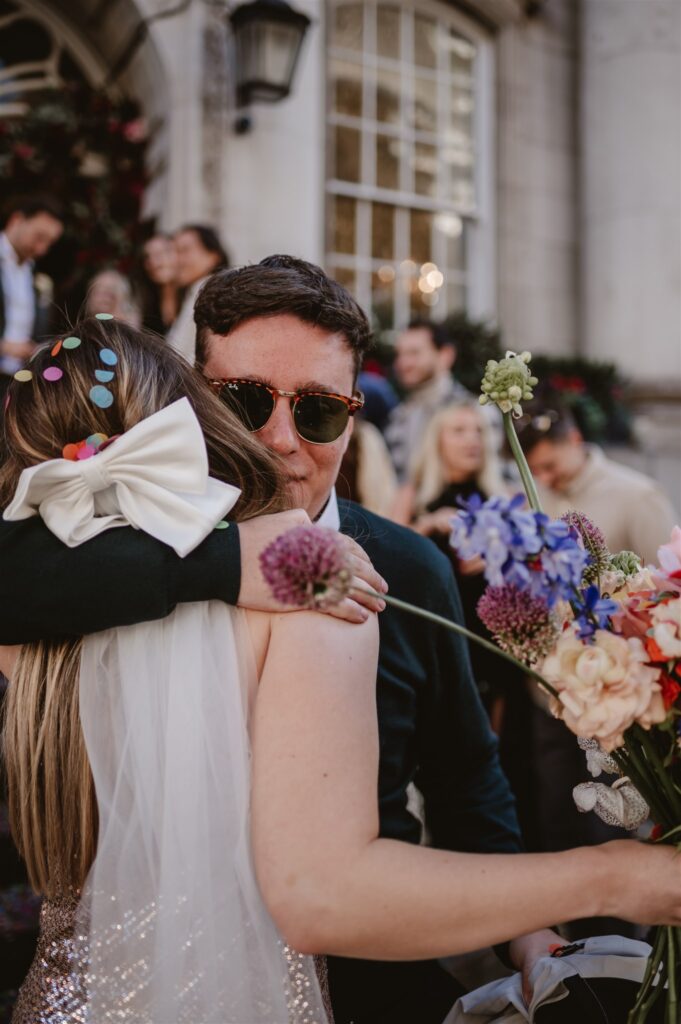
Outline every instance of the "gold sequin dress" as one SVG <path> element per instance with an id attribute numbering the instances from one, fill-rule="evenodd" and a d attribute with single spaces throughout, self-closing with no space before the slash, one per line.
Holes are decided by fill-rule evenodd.
<path id="1" fill-rule="evenodd" d="M 78 899 L 76 895 L 71 894 L 55 899 L 46 899 L 42 905 L 40 919 L 40 932 L 35 957 L 18 995 L 12 1018 L 12 1024 L 85 1024 L 85 1019 L 81 981 L 85 965 L 81 963 L 74 942 L 74 928 Z"/>
<path id="2" fill-rule="evenodd" d="M 83 980 L 88 965 L 83 953 L 84 946 L 74 940 L 75 921 L 79 898 L 72 893 L 58 898 L 45 900 L 41 908 L 39 940 L 33 962 L 19 992 L 10 1024 L 94 1024 L 87 1021 Z M 301 956 L 286 946 L 283 952 L 288 973 L 289 1007 L 289 1018 L 281 1024 L 333 1024 L 328 983 L 328 971 L 325 957 L 315 957 L 315 966 L 328 1021 L 322 1022 L 307 1012 L 308 1005 L 306 988 L 309 983 L 306 974 L 299 969 Z M 237 1024 L 237 1022 L 197 1022 L 193 1024 Z"/>

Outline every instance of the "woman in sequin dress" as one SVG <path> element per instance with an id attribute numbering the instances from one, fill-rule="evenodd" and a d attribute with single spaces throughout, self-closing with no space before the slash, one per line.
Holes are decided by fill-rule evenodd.
<path id="1" fill-rule="evenodd" d="M 181 606 L 165 620 L 60 643 L 44 643 L 3 654 L 2 669 L 11 675 L 4 739 L 13 831 L 35 889 L 44 895 L 38 950 L 15 1007 L 13 1024 L 119 1020 L 141 1022 L 251 1021 L 266 1024 L 326 1024 L 327 1016 L 312 958 L 296 954 L 280 939 L 262 903 L 248 852 L 248 723 L 257 722 L 255 766 L 285 776 L 287 761 L 270 736 L 269 721 L 276 718 L 313 774 L 335 777 L 353 802 L 357 786 L 376 788 L 375 717 L 376 622 L 354 628 L 352 656 L 346 642 L 347 624 L 309 613 L 276 617 L 209 604 Z M 178 357 L 121 322 L 88 318 L 73 332 L 81 344 L 42 351 L 33 363 L 33 380 L 13 383 L 6 425 L 12 454 L 0 471 L 0 503 L 10 516 L 23 516 L 32 503 L 69 544 L 136 508 L 133 523 L 174 545 L 180 554 L 197 544 L 232 505 L 237 519 L 282 508 L 278 472 L 270 458 Z M 356 721 L 357 749 L 349 771 L 336 771 L 333 736 L 345 712 Z M 83 435 L 117 438 L 82 460 L 70 461 L 66 447 Z M 194 500 L 182 474 L 183 444 L 194 463 L 205 462 L 205 476 Z M 281 842 L 288 828 L 307 827 L 301 801 L 294 795 L 276 829 Z M 93 404 L 90 388 L 103 364 L 112 404 Z M 311 733 L 291 710 L 328 690 L 328 702 L 307 713 Z M 256 803 L 253 822 L 267 840 L 271 809 Z M 178 518 L 166 536 L 160 508 Z M 321 682 L 317 665 L 329 654 L 333 659 Z M 317 747 L 317 729 L 330 734 L 324 750 Z M 147 492 L 156 473 L 158 492 Z"/>

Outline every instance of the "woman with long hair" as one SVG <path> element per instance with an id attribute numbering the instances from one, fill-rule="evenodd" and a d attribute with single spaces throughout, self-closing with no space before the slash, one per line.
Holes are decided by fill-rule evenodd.
<path id="1" fill-rule="evenodd" d="M 3 738 L 12 831 L 34 889 L 45 896 L 39 949 L 15 1007 L 14 1022 L 69 1020 L 103 1021 L 124 1005 L 129 1021 L 243 1021 L 307 1020 L 286 1007 L 304 988 L 313 1021 L 325 1019 L 311 960 L 286 953 L 260 899 L 250 861 L 248 835 L 249 778 L 247 732 L 258 678 L 262 693 L 284 694 L 283 677 L 304 681 L 308 659 L 297 651 L 306 614 L 280 617 L 238 612 L 218 603 L 180 606 L 168 619 L 87 637 L 25 646 L 10 660 Z M 160 341 L 117 320 L 90 317 L 77 324 L 72 337 L 40 352 L 31 364 L 32 379 L 12 382 L 5 420 L 5 456 L 0 468 L 0 504 L 8 517 L 22 517 L 37 509 L 51 528 L 72 546 L 102 529 L 133 523 L 186 553 L 229 514 L 237 521 L 283 508 L 286 500 L 276 463 L 183 360 Z M 358 632 L 359 670 L 369 716 L 376 654 L 375 621 Z M 314 635 L 336 655 L 327 675 L 338 683 L 349 667 L 334 644 L 345 632 L 316 615 Z M 306 652 L 317 644 L 306 637 Z"/>

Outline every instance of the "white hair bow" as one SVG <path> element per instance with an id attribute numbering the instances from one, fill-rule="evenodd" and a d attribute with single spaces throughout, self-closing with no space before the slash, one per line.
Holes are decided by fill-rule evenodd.
<path id="1" fill-rule="evenodd" d="M 205 442 L 198 420 L 188 400 L 183 398 L 140 422 L 93 457 L 78 462 L 57 458 L 22 471 L 15 497 L 3 514 L 4 520 L 22 520 L 39 514 L 50 530 L 71 548 L 110 528 L 129 525 L 141 530 L 172 547 L 182 558 L 199 545 L 235 504 L 240 493 L 239 488 L 210 478 Z"/>

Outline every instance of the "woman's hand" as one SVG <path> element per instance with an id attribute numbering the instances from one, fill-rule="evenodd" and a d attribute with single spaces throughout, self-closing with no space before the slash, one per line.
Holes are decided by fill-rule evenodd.
<path id="1" fill-rule="evenodd" d="M 522 986 L 523 998 L 528 1008 L 532 999 L 533 991 L 530 981 L 530 973 L 538 960 L 549 955 L 552 947 L 565 945 L 564 939 L 556 932 L 549 929 L 545 929 L 517 937 L 512 940 L 509 947 L 510 960 L 522 975 Z"/>
<path id="2" fill-rule="evenodd" d="M 424 536 L 441 535 L 449 535 L 451 532 L 451 525 L 453 517 L 457 514 L 457 510 L 450 507 L 444 507 L 430 513 L 425 513 L 418 517 L 412 527 L 420 534 Z"/>

